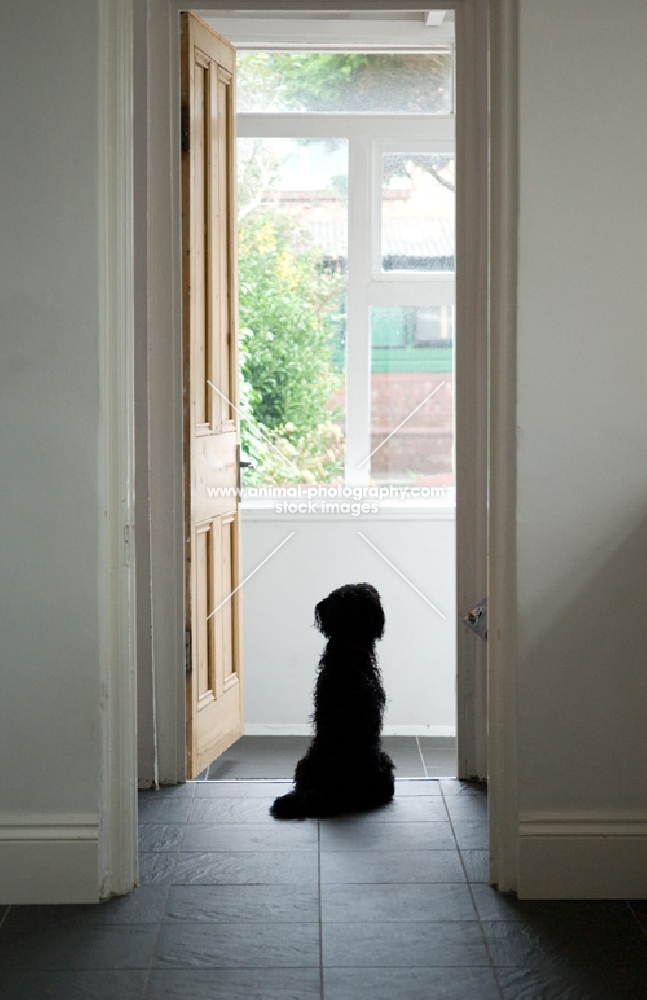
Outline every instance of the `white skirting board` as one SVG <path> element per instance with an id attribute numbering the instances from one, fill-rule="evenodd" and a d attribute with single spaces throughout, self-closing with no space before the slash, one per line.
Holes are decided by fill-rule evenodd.
<path id="1" fill-rule="evenodd" d="M 523 816 L 519 823 L 518 897 L 522 899 L 579 899 L 647 898 L 647 812 L 620 814 L 587 812 L 575 815 L 540 813 Z"/>
<path id="2" fill-rule="evenodd" d="M 454 726 L 397 725 L 388 725 L 383 728 L 382 736 L 428 737 L 455 737 L 456 733 Z M 312 727 L 308 724 L 245 724 L 244 731 L 244 736 L 312 736 Z"/>
<path id="3" fill-rule="evenodd" d="M 99 901 L 98 852 L 99 828 L 97 816 L 12 817 L 7 819 L 0 817 L 0 904 L 44 904 L 95 903 Z"/>

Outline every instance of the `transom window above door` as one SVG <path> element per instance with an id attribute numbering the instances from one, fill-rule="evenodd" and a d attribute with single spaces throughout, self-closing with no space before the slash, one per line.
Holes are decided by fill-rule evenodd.
<path id="1" fill-rule="evenodd" d="M 454 504 L 453 358 L 455 319 L 455 167 L 453 101 L 453 50 L 448 44 L 435 53 L 240 52 L 237 57 L 237 99 L 242 451 L 253 464 L 244 474 L 244 486 L 254 489 L 285 486 L 354 488 L 386 499 L 389 487 L 400 500 L 407 494 L 418 503 Z"/>

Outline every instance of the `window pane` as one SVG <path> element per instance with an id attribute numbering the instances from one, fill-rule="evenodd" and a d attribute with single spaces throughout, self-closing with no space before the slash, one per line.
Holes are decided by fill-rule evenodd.
<path id="1" fill-rule="evenodd" d="M 344 426 L 345 324 L 346 319 L 348 142 L 344 139 L 239 139 L 238 144 L 239 192 L 239 296 L 241 339 L 242 409 L 242 450 L 256 465 L 244 475 L 245 486 L 291 483 L 335 483 L 343 481 L 345 448 Z"/>
<path id="2" fill-rule="evenodd" d="M 384 153 L 382 160 L 381 249 L 381 272 L 453 272 L 455 267 L 455 154 L 408 153 Z"/>
<path id="3" fill-rule="evenodd" d="M 395 306 L 391 307 L 372 307 L 370 315 L 371 337 L 371 481 L 380 484 L 386 483 L 426 488 L 430 491 L 427 495 L 448 501 L 453 500 L 454 477 L 453 398 L 453 306 L 416 307 Z"/>
<path id="4" fill-rule="evenodd" d="M 451 114 L 452 55 L 448 50 L 429 54 L 388 54 L 281 52 L 238 52 L 237 57 L 237 112 L 280 112 L 404 113 Z"/>

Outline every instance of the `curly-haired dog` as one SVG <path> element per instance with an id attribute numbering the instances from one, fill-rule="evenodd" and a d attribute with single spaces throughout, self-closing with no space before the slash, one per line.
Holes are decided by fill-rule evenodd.
<path id="1" fill-rule="evenodd" d="M 385 695 L 375 653 L 375 641 L 383 636 L 385 618 L 379 594 L 371 584 L 362 583 L 339 587 L 315 607 L 315 624 L 328 641 L 320 660 L 314 695 L 314 736 L 307 753 L 296 765 L 293 791 L 276 799 L 270 813 L 277 819 L 335 816 L 341 813 L 368 810 L 388 803 L 394 795 L 393 762 L 382 750 L 380 737 L 385 701 Z"/>

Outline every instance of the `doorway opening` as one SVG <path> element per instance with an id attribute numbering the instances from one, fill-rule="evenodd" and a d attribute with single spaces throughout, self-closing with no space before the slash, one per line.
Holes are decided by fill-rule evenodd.
<path id="1" fill-rule="evenodd" d="M 456 710 L 454 365 L 455 281 L 454 25 L 445 15 L 443 37 L 424 53 L 277 51 L 238 42 L 238 96 L 237 105 L 242 385 L 240 408 L 244 473 L 241 499 L 245 620 L 245 744 L 259 744 L 272 737 L 294 742 L 306 738 L 319 643 L 310 626 L 314 603 L 336 586 L 352 580 L 371 579 L 385 596 L 388 632 L 380 657 L 390 704 L 384 727 L 388 739 L 400 741 L 402 752 L 427 774 L 456 775 L 452 756 Z M 210 767 L 214 777 L 247 753 L 240 742 Z M 219 32 L 231 36 L 230 19 L 208 18 Z"/>

